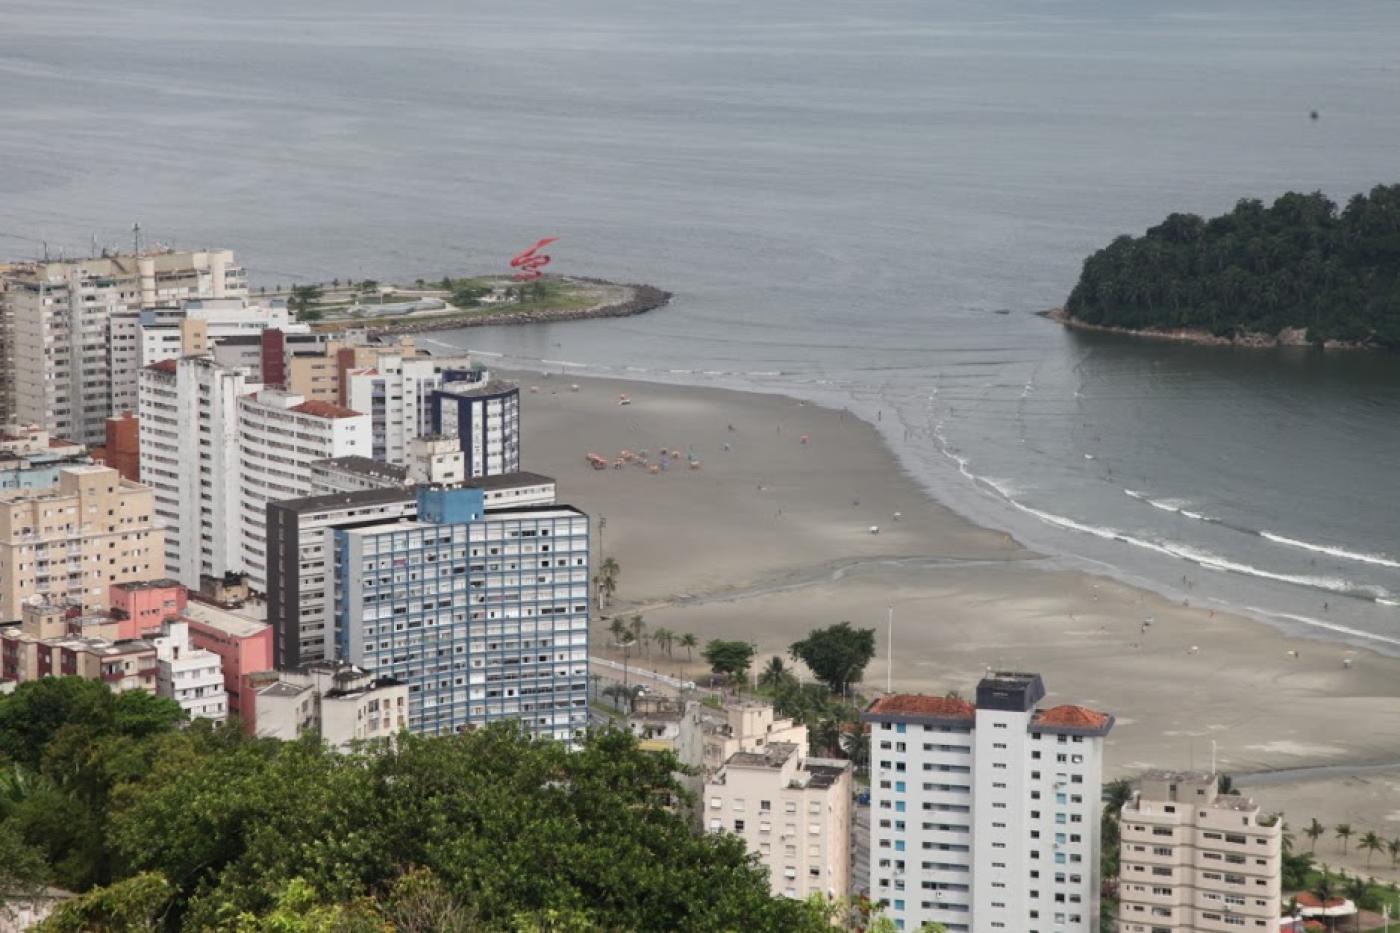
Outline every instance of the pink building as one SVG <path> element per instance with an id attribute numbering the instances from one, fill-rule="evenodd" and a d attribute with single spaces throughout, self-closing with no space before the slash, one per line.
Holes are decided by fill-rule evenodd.
<path id="1" fill-rule="evenodd" d="M 109 588 L 110 611 L 118 626 L 115 638 L 119 640 L 139 638 L 151 633 L 158 634 L 163 622 L 183 614 L 187 604 L 186 588 L 172 579 L 158 579 L 148 581 L 116 583 Z"/>
<path id="2" fill-rule="evenodd" d="M 273 669 L 273 628 L 263 621 L 201 601 L 192 601 L 185 608 L 183 619 L 188 625 L 191 644 L 220 656 L 228 700 L 228 715 L 239 717 L 247 734 L 256 734 L 256 705 L 250 679 L 252 675 Z"/>

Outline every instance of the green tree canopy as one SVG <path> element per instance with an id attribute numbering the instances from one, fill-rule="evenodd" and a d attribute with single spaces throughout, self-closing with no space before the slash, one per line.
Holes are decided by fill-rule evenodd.
<path id="1" fill-rule="evenodd" d="M 755 652 L 753 645 L 745 641 L 716 639 L 708 642 L 702 653 L 702 657 L 711 664 L 712 670 L 717 673 L 724 674 L 737 679 L 742 679 L 748 670 Z"/>
<path id="2" fill-rule="evenodd" d="M 875 629 L 854 629 L 847 620 L 826 628 L 814 630 L 804 639 L 793 644 L 789 649 L 793 658 L 801 660 L 832 693 L 844 694 L 849 684 L 860 680 L 875 651 Z"/>
<path id="3" fill-rule="evenodd" d="M 1322 194 L 1286 193 L 1268 207 L 1256 200 L 1241 200 L 1232 212 L 1207 220 L 1192 214 L 1173 214 L 1140 237 L 1121 236 L 1088 258 L 1065 307 L 1079 321 L 1130 329 L 1197 328 L 1219 335 L 1250 333 L 1275 334 L 1285 328 L 1305 328 L 1311 342 L 1337 339 L 1400 346 L 1400 185 L 1374 187 L 1368 195 L 1355 195 L 1341 212 Z"/>

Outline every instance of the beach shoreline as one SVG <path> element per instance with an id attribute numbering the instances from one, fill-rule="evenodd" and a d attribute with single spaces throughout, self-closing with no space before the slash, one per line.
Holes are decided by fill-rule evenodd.
<path id="1" fill-rule="evenodd" d="M 1291 784 L 1260 787 L 1265 807 L 1386 830 L 1383 804 L 1392 789 L 1400 794 L 1400 770 L 1348 771 L 1400 760 L 1400 659 L 1292 633 L 1243 615 L 1194 607 L 1025 548 L 1009 534 L 976 525 L 943 504 L 904 466 L 881 430 L 853 414 L 781 395 L 591 376 L 515 372 L 522 386 L 523 463 L 558 479 L 560 498 L 607 522 L 600 549 L 622 566 L 616 602 L 604 614 L 643 615 L 649 628 L 755 641 L 759 666 L 776 656 L 811 629 L 846 619 L 877 631 L 877 651 L 862 688 L 931 693 L 969 690 L 988 667 L 1040 670 L 1053 699 L 1103 708 L 1119 716 L 1105 756 L 1109 776 L 1130 775 L 1148 766 L 1185 767 L 1206 762 L 1215 743 L 1222 769 L 1244 773 L 1324 766 Z M 681 452 L 657 475 L 633 466 L 594 471 L 584 459 L 589 451 L 614 459 L 621 450 L 664 449 Z M 693 679 L 704 666 L 673 654 L 634 662 Z M 606 622 L 594 622 L 592 653 L 610 657 Z M 886 670 L 886 611 L 895 610 L 894 663 Z M 1362 782 L 1375 793 L 1329 793 Z"/>

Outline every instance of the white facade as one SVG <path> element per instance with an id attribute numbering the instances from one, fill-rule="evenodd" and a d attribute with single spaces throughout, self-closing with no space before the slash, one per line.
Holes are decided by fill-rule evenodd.
<path id="1" fill-rule="evenodd" d="M 383 352 L 372 367 L 349 372 L 346 377 L 346 402 L 350 408 L 370 414 L 373 427 L 373 449 L 365 455 L 390 464 L 405 465 L 409 462 L 410 444 L 414 439 L 431 433 L 430 400 L 433 392 L 443 386 L 443 371 L 470 365 L 466 359 L 425 357 Z"/>
<path id="2" fill-rule="evenodd" d="M 242 270 L 234 267 L 232 253 L 227 250 L 114 256 L 70 261 L 31 263 L 9 267 L 4 291 L 7 307 L 1 319 L 9 329 L 4 342 L 13 364 L 0 378 L 8 378 L 14 418 L 41 425 L 54 434 L 92 444 L 103 442 L 105 419 L 116 411 L 114 400 L 130 409 L 130 383 L 113 393 L 113 367 L 128 371 L 139 348 L 128 319 L 113 325 L 113 316 L 191 298 L 247 295 Z"/>
<path id="3" fill-rule="evenodd" d="M 370 489 L 401 488 L 412 485 L 408 470 L 363 456 L 352 456 L 327 459 L 314 462 L 310 467 L 310 495 L 321 495 L 339 492 L 356 492 Z"/>
<path id="4" fill-rule="evenodd" d="M 184 358 L 143 367 L 139 374 L 140 457 L 142 481 L 156 492 L 156 516 L 166 524 L 166 574 L 192 588 L 198 589 L 201 574 L 214 576 L 244 572 L 244 557 L 239 536 L 239 397 L 261 387 L 247 381 L 244 371 L 226 369 L 205 358 Z"/>
<path id="5" fill-rule="evenodd" d="M 885 902 L 898 929 L 915 930 L 926 921 L 943 922 L 951 932 L 1091 933 L 1099 926 L 1099 849 L 1102 743 L 1114 720 L 1108 715 L 1073 706 L 1036 709 L 1045 692 L 1038 674 L 991 674 L 978 685 L 976 705 L 954 698 L 898 695 L 876 700 L 862 717 L 871 725 L 871 896 Z"/>
<path id="6" fill-rule="evenodd" d="M 366 454 L 371 442 L 369 417 L 328 402 L 310 401 L 278 389 L 265 388 L 238 399 L 239 494 L 242 555 L 241 566 L 254 590 L 266 591 L 266 503 L 304 497 L 311 493 L 311 463 L 329 458 Z"/>
<path id="7" fill-rule="evenodd" d="M 160 636 L 147 639 L 155 647 L 158 661 L 157 690 L 158 695 L 175 700 L 191 719 L 202 718 L 222 723 L 228 716 L 228 699 L 224 683 L 221 658 L 216 653 L 190 646 L 188 623 L 178 621 L 165 621 Z"/>
<path id="8" fill-rule="evenodd" d="M 270 327 L 289 333 L 308 333 L 309 325 L 294 322 L 283 301 L 266 305 L 251 304 L 243 297 L 219 298 L 191 298 L 178 306 L 127 310 L 113 315 L 111 321 L 111 357 L 112 409 L 114 413 L 137 409 L 140 367 L 186 355 L 183 350 L 181 324 L 186 321 L 198 322 L 209 343 L 214 345 L 233 337 L 255 337 Z M 253 362 L 258 364 L 256 347 Z"/>
<path id="9" fill-rule="evenodd" d="M 311 664 L 279 673 L 277 681 L 256 690 L 255 699 L 256 736 L 292 741 L 313 733 L 337 751 L 349 751 L 357 741 L 391 741 L 407 724 L 409 690 L 406 685 L 374 675 L 353 665 L 325 662 Z"/>
<path id="10" fill-rule="evenodd" d="M 802 900 L 815 893 L 832 898 L 845 897 L 849 888 L 850 840 L 852 781 L 849 760 L 805 758 L 796 744 L 772 742 L 762 752 L 737 752 L 705 783 L 703 820 L 707 831 L 738 834 L 769 871 L 772 894 Z"/>

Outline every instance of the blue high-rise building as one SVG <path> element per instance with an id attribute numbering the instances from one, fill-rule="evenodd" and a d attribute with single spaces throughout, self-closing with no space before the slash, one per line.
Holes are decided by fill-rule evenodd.
<path id="1" fill-rule="evenodd" d="M 443 489 L 420 488 L 417 519 L 335 530 L 333 571 L 338 657 L 410 685 L 410 731 L 422 734 L 448 734 L 502 719 L 516 719 L 536 734 L 570 741 L 587 726 L 589 583 L 589 519 L 584 513 L 565 505 L 544 505 L 485 512 L 480 488 Z"/>

